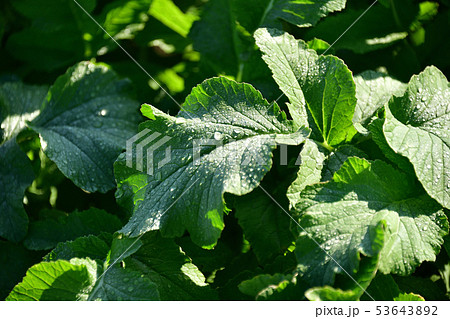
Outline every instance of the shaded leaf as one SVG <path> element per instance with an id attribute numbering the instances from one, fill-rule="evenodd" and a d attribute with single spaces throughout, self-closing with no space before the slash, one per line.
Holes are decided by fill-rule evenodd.
<path id="1" fill-rule="evenodd" d="M 49 91 L 48 98 L 44 103 L 40 115 L 30 123 L 30 127 L 40 134 L 42 147 L 46 155 L 56 164 L 63 174 L 69 178 L 78 186 L 90 192 L 97 191 L 106 192 L 115 186 L 113 174 L 113 163 L 125 146 L 126 139 L 133 136 L 138 119 L 136 102 L 130 98 L 130 83 L 125 80 L 119 80 L 116 74 L 105 66 L 88 62 L 82 62 L 68 70 L 65 74 L 59 77 Z"/>
<path id="2" fill-rule="evenodd" d="M 50 218 L 33 222 L 30 224 L 28 234 L 24 241 L 25 247 L 32 250 L 45 250 L 54 248 L 58 243 L 70 240 L 74 240 L 79 237 L 90 235 L 97 235 L 103 232 L 113 233 L 121 228 L 122 224 L 116 216 L 108 214 L 103 210 L 95 208 L 91 208 L 80 212 L 76 211 L 66 216 L 61 217 L 56 220 Z"/>
<path id="3" fill-rule="evenodd" d="M 382 273 L 392 273 L 404 275 L 412 273 L 415 267 L 425 260 L 434 261 L 443 241 L 442 237 L 448 232 L 448 221 L 440 206 L 425 194 L 420 194 L 414 185 L 409 184 L 405 175 L 383 162 L 377 161 L 371 163 L 366 160 L 353 157 L 348 159 L 334 175 L 333 180 L 327 183 L 309 186 L 301 193 L 298 208 L 302 230 L 296 246 L 296 253 L 299 264 L 299 269 L 304 275 L 305 279 L 317 285 L 319 283 L 328 284 L 333 282 L 334 273 L 342 271 L 342 267 L 350 274 L 358 268 L 358 255 L 362 253 L 367 256 L 373 256 L 373 228 L 381 219 L 386 221 L 385 245 L 380 255 L 379 268 Z"/>

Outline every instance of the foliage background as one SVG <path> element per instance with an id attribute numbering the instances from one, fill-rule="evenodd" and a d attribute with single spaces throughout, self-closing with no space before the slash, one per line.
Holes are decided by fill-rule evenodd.
<path id="1" fill-rule="evenodd" d="M 276 99 L 281 93 L 253 40 L 252 34 L 260 26 L 276 26 L 309 43 L 321 54 L 373 1 L 348 0 L 344 10 L 329 13 L 327 17 L 314 22 L 314 26 L 298 26 L 281 19 L 262 19 L 258 8 L 263 7 L 268 0 L 255 1 L 237 0 L 134 0 L 130 1 L 84 0 L 79 2 L 98 22 L 154 79 L 149 78 L 72 0 L 7 0 L 0 3 L 0 84 L 18 81 L 33 85 L 49 86 L 70 67 L 79 62 L 89 60 L 105 63 L 122 78 L 129 78 L 132 83 L 129 90 L 136 102 L 136 116 L 140 104 L 149 103 L 172 115 L 178 113 L 179 107 L 174 101 L 182 102 L 194 86 L 211 77 L 223 75 L 241 82 L 251 83 L 270 101 Z M 449 79 L 450 73 L 450 1 L 381 0 L 327 52 L 342 58 L 355 75 L 368 69 L 381 71 L 405 83 L 430 65 L 437 66 Z M 18 136 L 18 143 L 31 159 L 35 178 L 31 186 L 26 189 L 24 205 L 32 229 L 38 229 L 39 223 L 48 223 L 45 229 L 62 228 L 49 243 L 35 247 L 25 239 L 15 243 L 0 237 L 0 299 L 5 298 L 14 286 L 21 281 L 27 269 L 42 260 L 57 243 L 90 234 L 112 233 L 128 220 L 129 214 L 115 202 L 115 188 L 104 193 L 84 191 L 63 175 L 56 165 L 43 154 L 36 134 L 26 130 Z M 237 284 L 274 266 L 267 263 L 271 256 L 263 256 L 249 246 L 236 215 L 232 213 L 225 216 L 226 227 L 215 250 L 206 252 L 195 246 L 186 235 L 176 241 L 218 290 L 220 299 L 247 299 L 250 297 L 237 289 Z M 393 277 L 403 292 L 416 292 L 428 299 L 445 299 L 449 291 L 449 274 L 448 257 L 443 249 L 435 263 L 423 263 L 411 277 Z M 108 214 L 110 229 L 95 225 L 96 221 L 89 221 L 90 230 L 81 225 L 79 231 L 61 226 L 58 218 L 68 218 L 62 224 L 73 225 L 85 221 L 82 212 L 90 209 L 101 209 Z M 277 183 L 281 176 L 294 176 L 295 170 L 278 167 L 264 179 L 265 186 Z M 244 207 L 253 201 L 253 192 L 235 205 Z M 375 284 L 382 286 L 384 278 L 378 276 Z M 283 97 L 278 103 L 283 109 L 287 98 Z M 287 188 L 292 180 L 288 180 L 281 187 Z M 237 200 L 230 195 L 229 203 Z M 264 208 L 267 203 L 256 203 Z M 374 159 L 378 154 L 370 154 Z M 288 202 L 280 196 L 280 201 Z"/>

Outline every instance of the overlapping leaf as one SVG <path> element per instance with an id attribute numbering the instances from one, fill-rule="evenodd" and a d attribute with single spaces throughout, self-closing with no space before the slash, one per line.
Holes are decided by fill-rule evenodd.
<path id="1" fill-rule="evenodd" d="M 127 260 L 127 262 L 131 269 L 139 271 L 157 285 L 161 300 L 212 300 L 217 299 L 217 294 L 207 284 L 204 276 L 192 262 L 190 258 L 180 250 L 179 246 L 175 244 L 173 240 L 162 238 L 158 232 L 150 232 L 141 237 L 142 247 Z"/>
<path id="2" fill-rule="evenodd" d="M 120 203 L 133 211 L 133 215 L 127 225 L 122 229 L 123 233 L 136 236 L 150 230 L 160 228 L 164 236 L 179 236 L 188 230 L 194 242 L 202 246 L 214 245 L 223 228 L 223 194 L 226 192 L 238 195 L 246 194 L 256 187 L 272 165 L 272 152 L 277 143 L 298 145 L 304 141 L 309 131 L 303 128 L 296 131 L 293 125 L 279 109 L 276 104 L 271 105 L 254 88 L 247 84 L 241 84 L 222 78 L 212 78 L 195 87 L 182 106 L 183 110 L 176 118 L 163 113 L 155 108 L 144 107 L 143 114 L 154 119 L 141 125 L 141 132 L 147 129 L 147 140 L 141 140 L 136 143 L 151 149 L 150 153 L 141 151 L 142 158 L 134 153 L 128 164 L 133 164 L 136 156 L 142 162 L 152 164 L 145 169 L 150 175 L 127 166 L 126 154 L 121 155 L 115 165 L 115 172 L 118 185 L 117 199 Z M 166 139 L 163 147 L 159 147 L 162 140 L 154 137 L 161 135 Z M 157 168 L 153 169 L 153 163 L 166 163 Z M 170 160 L 166 162 L 168 149 L 171 155 Z"/>
<path id="3" fill-rule="evenodd" d="M 352 157 L 347 160 L 335 174 L 331 182 L 309 186 L 301 193 L 301 199 L 297 207 L 301 214 L 300 223 L 302 227 L 302 233 L 297 241 L 296 252 L 300 270 L 305 279 L 315 284 L 328 284 L 333 282 L 334 273 L 343 271 L 342 268 L 350 274 L 358 268 L 358 254 L 362 253 L 367 256 L 373 256 L 373 227 L 383 219 L 386 223 L 385 244 L 380 257 L 379 266 L 380 272 L 408 275 L 424 260 L 433 261 L 443 242 L 442 238 L 448 231 L 448 221 L 439 204 L 410 184 L 404 174 L 381 161 L 369 162 L 363 159 Z"/>
<path id="4" fill-rule="evenodd" d="M 99 266 L 95 262 L 88 258 L 82 259 L 75 258 L 69 261 L 61 260 L 53 262 L 42 262 L 30 268 L 27 273 L 23 281 L 15 287 L 6 300 L 31 301 L 35 300 L 46 301 L 107 300 L 159 300 L 158 292 L 155 285 L 149 279 L 141 277 L 139 273 L 115 266 L 111 267 L 107 272 L 102 274 L 100 269 L 102 276 L 98 276 Z"/>
<path id="5" fill-rule="evenodd" d="M 59 169 L 78 186 L 90 192 L 97 191 L 106 192 L 115 186 L 113 174 L 113 163 L 122 150 L 125 149 L 126 140 L 134 135 L 138 119 L 137 104 L 130 96 L 130 85 L 129 81 L 119 79 L 115 73 L 104 65 L 82 62 L 71 68 L 63 76 L 59 77 L 50 89 L 47 100 L 43 104 L 41 114 L 31 122 L 30 127 L 40 134 L 42 147 L 47 156 L 56 163 Z"/>
<path id="6" fill-rule="evenodd" d="M 258 29 L 255 33 L 256 42 L 264 54 L 263 58 L 273 72 L 273 76 L 280 88 L 289 99 L 289 110 L 295 122 L 300 126 L 309 124 L 312 130 L 312 137 L 317 140 L 329 146 L 336 146 L 341 143 L 350 141 L 356 132 L 353 126 L 352 119 L 356 104 L 355 87 L 351 73 L 342 60 L 332 56 L 318 56 L 315 51 L 308 49 L 307 44 L 301 40 L 297 40 L 291 35 L 272 29 Z"/>
<path id="7" fill-rule="evenodd" d="M 383 128 L 384 134 L 389 145 L 394 151 L 408 158 L 414 167 L 417 177 L 428 193 L 432 197 L 445 207 L 450 208 L 450 136 L 449 132 L 450 124 L 450 87 L 446 78 L 436 67 L 429 67 L 417 76 L 413 76 L 403 97 L 394 98 L 389 105 L 386 116 L 386 120 Z"/>
<path id="8" fill-rule="evenodd" d="M 299 196 L 301 192 L 307 185 L 311 185 L 320 182 L 322 177 L 322 171 L 324 164 L 325 159 L 325 155 L 320 151 L 318 146 L 312 140 L 307 140 L 304 145 L 302 150 L 300 156 L 301 163 L 300 163 L 296 178 L 287 191 L 287 196 L 290 202 L 290 207 L 295 207 L 300 197 Z"/>

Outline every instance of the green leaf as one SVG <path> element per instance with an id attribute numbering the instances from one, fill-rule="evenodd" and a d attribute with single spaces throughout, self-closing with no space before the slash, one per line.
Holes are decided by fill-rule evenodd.
<path id="1" fill-rule="evenodd" d="M 160 21 L 165 25 L 179 34 L 186 38 L 193 23 L 197 18 L 194 14 L 190 13 L 185 13 L 180 10 L 171 0 L 153 0 L 149 12 L 151 15 Z"/>
<path id="2" fill-rule="evenodd" d="M 23 206 L 24 193 L 27 187 L 31 184 L 34 179 L 34 174 L 31 163 L 26 155 L 15 142 L 15 139 L 11 139 L 0 146 L 0 181 L 0 236 L 12 241 L 17 242 L 21 241 L 26 235 L 28 226 L 28 217 Z"/>
<path id="3" fill-rule="evenodd" d="M 58 244 L 44 259 L 44 261 L 48 261 L 65 260 L 69 261 L 73 258 L 83 258 L 87 257 L 94 260 L 104 260 L 107 256 L 110 249 L 110 245 L 100 238 L 96 236 L 91 235 L 84 237 L 80 237 L 72 241 L 63 242 Z"/>
<path id="4" fill-rule="evenodd" d="M 213 68 L 219 74 L 227 74 L 235 76 L 238 75 L 242 54 L 245 50 L 244 42 L 250 42 L 252 37 L 248 34 L 245 36 L 243 30 L 238 29 L 235 21 L 235 17 L 231 0 L 216 0 L 208 3 L 205 6 L 200 20 L 194 23 L 189 35 L 193 42 L 193 46 L 196 51 L 200 52 L 202 56 Z"/>
<path id="5" fill-rule="evenodd" d="M 101 21 L 102 26 L 108 34 L 103 35 L 104 39 L 109 40 L 109 35 L 114 37 L 116 39 L 125 39 L 134 38 L 134 33 L 143 29 L 148 18 L 145 13 L 149 10 L 152 0 L 133 0 L 129 1 L 125 0 L 118 0 L 107 4 L 103 9 L 102 13 L 96 21 Z M 112 45 L 116 46 L 113 41 Z M 98 43 L 99 40 L 95 39 Z"/>
<path id="6" fill-rule="evenodd" d="M 105 66 L 88 62 L 81 62 L 67 71 L 63 76 L 59 77 L 50 89 L 47 99 L 44 103 L 40 115 L 31 122 L 29 126 L 40 134 L 42 147 L 46 155 L 55 162 L 64 175 L 71 179 L 76 185 L 90 192 L 98 191 L 105 192 L 111 189 L 115 186 L 113 174 L 113 163 L 125 146 L 126 139 L 133 136 L 138 119 L 135 109 L 137 103 L 129 97 L 130 83 L 125 80 L 119 80 L 116 74 Z"/>
<path id="7" fill-rule="evenodd" d="M 446 208 L 450 208 L 450 136 L 448 132 L 450 125 L 450 89 L 446 77 L 436 67 L 428 67 L 417 76 L 413 76 L 403 97 L 396 97 L 389 103 L 389 107 L 386 111 L 386 120 L 383 128 L 386 139 L 389 145 L 395 152 L 407 157 L 414 167 L 417 177 L 429 195 Z"/>
<path id="8" fill-rule="evenodd" d="M 322 173 L 323 165 L 324 167 L 325 156 L 319 149 L 316 143 L 310 140 L 306 140 L 304 144 L 303 148 L 300 154 L 300 158 L 301 162 L 298 170 L 296 179 L 294 181 L 289 187 L 287 191 L 287 196 L 289 200 L 291 209 L 297 204 L 301 191 L 308 185 L 312 185 L 321 181 Z"/>
<path id="9" fill-rule="evenodd" d="M 103 232 L 113 233 L 121 228 L 122 224 L 116 216 L 108 214 L 103 210 L 95 208 L 91 208 L 80 212 L 76 211 L 68 215 L 58 218 L 57 220 L 49 218 L 44 220 L 40 220 L 30 223 L 28 234 L 24 241 L 25 247 L 32 250 L 45 250 L 54 248 L 59 242 L 63 242 L 69 240 L 74 240 L 79 237 L 90 235 L 97 235 Z"/>
<path id="10" fill-rule="evenodd" d="M 283 192 L 282 196 L 272 193 L 271 196 L 274 197 L 277 203 L 262 190 L 259 187 L 249 194 L 236 199 L 235 210 L 235 215 L 244 232 L 245 237 L 249 242 L 255 254 L 262 263 L 269 260 L 280 253 L 284 253 L 294 240 L 294 238 L 290 230 L 290 217 L 277 205 L 279 204 L 283 207 L 287 206 L 286 199 Z"/>
<path id="11" fill-rule="evenodd" d="M 264 3 L 266 6 L 264 14 L 261 20 L 261 26 L 272 27 L 279 27 L 280 23 L 277 19 L 281 19 L 285 21 L 298 26 L 299 27 L 309 27 L 314 25 L 322 18 L 332 12 L 342 10 L 345 6 L 347 0 L 319 0 L 315 1 L 301 0 L 271 0 Z"/>
<path id="12" fill-rule="evenodd" d="M 73 263 L 66 261 L 46 262 L 42 262 L 30 268 L 27 273 L 22 282 L 15 287 L 6 300 L 9 301 L 30 301 L 39 300 L 43 301 L 60 300 L 87 300 L 86 292 L 93 288 L 95 281 L 95 272 L 97 267 L 94 261 L 87 259 L 74 259 Z M 90 269 L 94 269 L 94 272 Z"/>
<path id="13" fill-rule="evenodd" d="M 29 159 L 16 143 L 16 137 L 26 126 L 26 122 L 35 118 L 40 112 L 39 108 L 48 90 L 47 86 L 40 86 L 26 85 L 20 82 L 7 82 L 0 85 L 0 121 L 1 125 L 0 148 L 0 187 L 0 236 L 12 241 L 18 242 L 26 235 L 28 224 L 28 218 L 23 206 L 23 201 L 25 189 L 31 184 L 34 179 L 34 173 Z"/>
<path id="14" fill-rule="evenodd" d="M 208 300 L 217 298 L 216 293 L 205 284 L 205 279 L 203 275 L 185 254 L 181 251 L 179 246 L 175 244 L 173 240 L 162 238 L 158 232 L 150 232 L 141 237 L 142 246 L 136 253 L 126 260 L 126 264 L 132 269 L 138 271 L 157 285 L 162 300 Z"/>
<path id="15" fill-rule="evenodd" d="M 3 142 L 13 138 L 25 128 L 26 128 L 26 121 L 32 121 L 40 112 L 40 108 L 48 90 L 48 86 L 27 85 L 20 82 L 7 82 L 0 85 L 0 116 L 1 128 L 3 132 Z"/>
<path id="16" fill-rule="evenodd" d="M 321 0 L 317 1 L 295 0 L 231 0 L 235 9 L 238 23 L 244 27 L 248 32 L 253 33 L 259 27 L 270 27 L 280 29 L 283 27 L 283 20 L 299 27 L 307 27 L 315 25 L 320 19 L 332 12 L 342 10 L 345 6 L 346 0 Z"/>
<path id="17" fill-rule="evenodd" d="M 127 166 L 126 154 L 121 154 L 115 165 L 115 171 L 118 187 L 116 198 L 121 205 L 131 209 L 134 204 L 134 212 L 128 224 L 122 229 L 123 233 L 134 237 L 153 229 L 161 229 L 163 236 L 180 236 L 188 229 L 193 241 L 201 246 L 210 247 L 215 244 L 223 228 L 223 213 L 224 209 L 223 196 L 225 192 L 237 195 L 243 195 L 253 190 L 272 166 L 272 152 L 277 143 L 298 145 L 303 142 L 309 133 L 307 129 L 294 130 L 293 125 L 279 109 L 276 104 L 271 105 L 249 84 L 240 84 L 224 78 L 212 78 L 195 87 L 182 106 L 183 111 L 175 118 L 153 108 L 153 114 L 156 119 L 143 123 L 139 129 L 145 134 L 161 134 L 165 139 L 164 147 L 160 147 L 153 152 L 152 161 L 160 164 L 166 157 L 167 150 L 171 150 L 171 160 L 154 172 L 152 166 L 147 167 L 149 175 Z M 161 142 L 160 138 L 147 143 L 141 140 L 135 142 L 145 143 L 147 147 L 157 147 Z M 148 162 L 147 154 L 142 154 L 143 163 Z M 136 153 L 130 162 L 134 163 Z M 149 107 L 144 105 L 144 111 Z"/>
<path id="18" fill-rule="evenodd" d="M 296 207 L 301 214 L 300 219 L 302 231 L 296 245 L 296 253 L 300 271 L 304 274 L 304 279 L 316 284 L 329 284 L 333 282 L 334 273 L 343 271 L 336 262 L 351 274 L 358 268 L 358 257 L 361 252 L 367 256 L 373 256 L 373 228 L 382 220 L 386 221 L 385 245 L 380 256 L 379 269 L 382 273 L 409 274 L 423 261 L 433 261 L 443 242 L 442 238 L 448 231 L 448 221 L 440 206 L 425 194 L 421 194 L 408 180 L 405 175 L 382 161 L 369 162 L 352 156 L 341 167 L 339 171 L 335 173 L 332 181 L 307 187 L 300 195 L 301 199 Z"/>
<path id="19" fill-rule="evenodd" d="M 337 172 L 345 161 L 350 157 L 354 157 L 367 158 L 367 155 L 362 151 L 354 146 L 350 145 L 344 145 L 339 147 L 333 152 L 329 155 L 325 163 L 324 168 L 322 174 L 323 175 L 321 181 L 328 181 L 332 179 L 335 172 Z"/>
<path id="20" fill-rule="evenodd" d="M 156 285 L 147 278 L 144 277 L 138 272 L 122 268 L 115 265 L 108 270 L 97 282 L 95 287 L 89 295 L 88 300 L 117 301 L 134 301 L 159 300 L 159 293 Z"/>
<path id="21" fill-rule="evenodd" d="M 381 252 L 384 245 L 385 237 L 385 231 L 386 225 L 384 221 L 380 221 L 376 227 L 372 229 L 373 233 L 371 235 L 372 241 L 372 245 L 371 249 L 373 253 L 373 257 L 364 257 L 360 262 L 358 270 L 356 273 L 352 274 L 350 280 L 347 276 L 351 274 L 344 274 L 344 287 L 335 288 L 329 286 L 312 288 L 306 291 L 305 296 L 310 300 L 321 301 L 358 300 L 364 294 L 373 300 L 373 299 L 377 300 L 370 294 L 366 290 L 377 272 Z"/>
<path id="22" fill-rule="evenodd" d="M 273 76 L 280 88 L 290 101 L 288 105 L 289 111 L 297 125 L 301 126 L 309 124 L 313 131 L 311 137 L 325 144 L 325 145 L 334 146 L 351 140 L 356 132 L 353 126 L 352 119 L 356 103 L 355 86 L 351 73 L 342 60 L 332 56 L 318 56 L 316 52 L 309 49 L 306 43 L 301 40 L 297 40 L 291 35 L 272 29 L 258 29 L 255 33 L 256 42 L 263 53 L 263 58 L 273 72 Z"/>
<path id="23" fill-rule="evenodd" d="M 394 298 L 394 301 L 425 301 L 425 300 L 422 296 L 412 293 L 407 294 L 405 293 L 401 293 L 399 296 Z"/>
<path id="24" fill-rule="evenodd" d="M 270 299 L 271 296 L 278 293 L 281 293 L 288 285 L 293 284 L 293 280 L 295 281 L 292 275 L 285 275 L 277 273 L 278 274 L 270 275 L 266 274 L 258 275 L 248 280 L 243 281 L 238 287 L 241 292 L 245 294 L 253 297 L 257 300 L 265 300 Z"/>
<path id="25" fill-rule="evenodd" d="M 354 77 L 354 79 L 356 86 L 356 94 L 357 102 L 353 119 L 353 123 L 360 133 L 367 133 L 367 126 L 376 112 L 386 104 L 393 95 L 402 95 L 406 89 L 406 85 L 401 82 L 394 79 L 385 74 L 373 71 L 366 71 Z"/>
<path id="26" fill-rule="evenodd" d="M 391 275 L 384 275 L 379 273 L 372 281 L 368 287 L 367 292 L 377 301 L 391 301 L 395 298 L 399 296 L 401 292 L 398 286 Z M 371 300 L 367 296 L 362 296 L 365 298 L 362 300 Z M 406 277 L 409 278 L 411 277 Z"/>
<path id="27" fill-rule="evenodd" d="M 141 277 L 139 273 L 118 267 L 113 267 L 103 274 L 101 271 L 101 267 L 88 258 L 82 259 L 73 258 L 70 261 L 60 260 L 53 262 L 42 262 L 30 268 L 27 273 L 22 282 L 16 286 L 7 298 L 7 300 L 30 300 L 51 301 L 64 300 L 68 301 L 87 300 L 159 300 L 158 292 L 156 286 L 146 278 Z M 99 270 L 101 275 L 97 276 Z"/>

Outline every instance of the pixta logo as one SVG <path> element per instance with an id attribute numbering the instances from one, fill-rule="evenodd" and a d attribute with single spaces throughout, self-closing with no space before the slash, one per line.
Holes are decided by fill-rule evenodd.
<path id="1" fill-rule="evenodd" d="M 169 163 L 171 159 L 171 146 L 165 144 L 172 139 L 168 136 L 162 136 L 162 134 L 157 132 L 153 132 L 148 129 L 143 130 L 126 141 L 126 163 L 127 167 L 134 168 L 139 171 L 147 173 L 149 175 L 153 175 L 155 171 L 155 166 L 156 164 L 158 169 L 162 168 L 165 164 Z M 164 146 L 164 157 L 155 163 L 155 151 Z M 144 162 L 144 158 L 146 158 L 145 164 Z"/>

